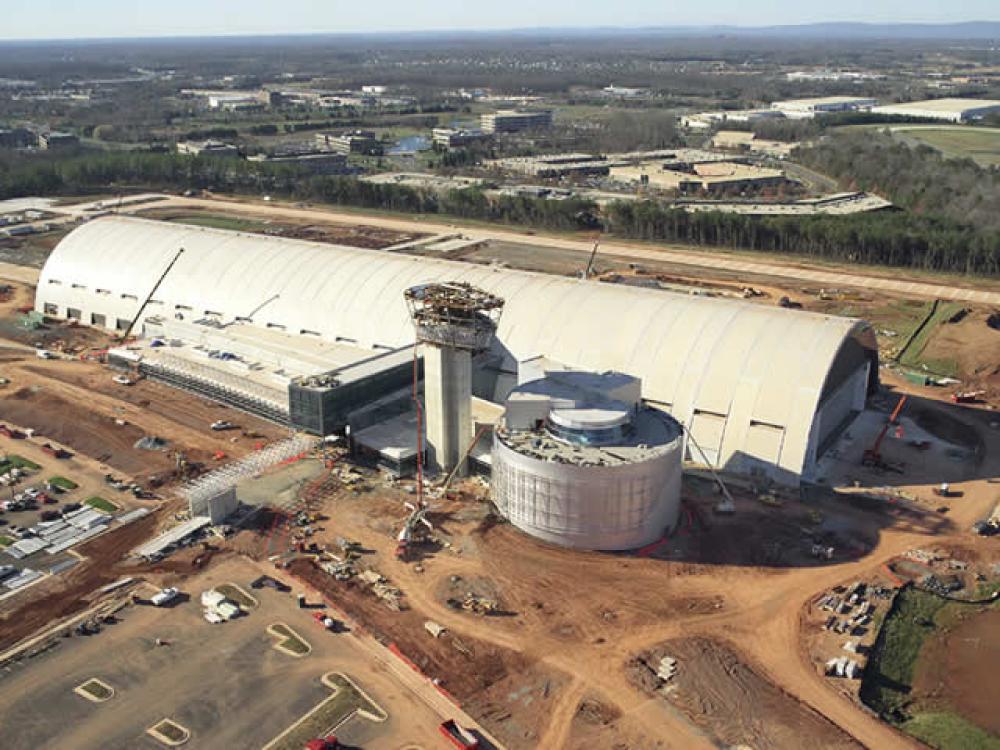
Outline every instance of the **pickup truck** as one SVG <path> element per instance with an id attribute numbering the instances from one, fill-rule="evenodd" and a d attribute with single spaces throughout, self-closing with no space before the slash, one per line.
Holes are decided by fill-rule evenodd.
<path id="1" fill-rule="evenodd" d="M 313 613 L 313 617 L 319 625 L 327 630 L 332 631 L 336 630 L 337 624 L 335 620 L 324 613 L 320 612 Z"/>
<path id="2" fill-rule="evenodd" d="M 452 743 L 452 745 L 460 750 L 477 750 L 480 746 L 479 740 L 472 733 L 458 725 L 454 720 L 450 719 L 441 724 L 439 728 L 440 732 Z"/>
<path id="3" fill-rule="evenodd" d="M 165 588 L 160 591 L 151 598 L 151 603 L 155 606 L 164 606 L 178 597 L 180 593 L 178 589 L 173 587 Z"/>

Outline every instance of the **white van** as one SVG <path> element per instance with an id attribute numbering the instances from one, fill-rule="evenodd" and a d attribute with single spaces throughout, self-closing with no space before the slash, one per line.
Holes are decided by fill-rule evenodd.
<path id="1" fill-rule="evenodd" d="M 161 590 L 151 598 L 151 601 L 154 606 L 163 606 L 169 603 L 178 597 L 180 593 L 177 588 L 170 587 Z"/>

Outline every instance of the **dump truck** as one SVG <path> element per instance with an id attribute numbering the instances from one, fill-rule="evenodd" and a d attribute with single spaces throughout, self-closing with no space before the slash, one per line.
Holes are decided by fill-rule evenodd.
<path id="1" fill-rule="evenodd" d="M 340 750 L 341 746 L 336 735 L 327 735 L 326 737 L 316 738 L 308 741 L 304 746 L 304 750 Z"/>
<path id="2" fill-rule="evenodd" d="M 440 732 L 450 741 L 453 746 L 462 750 L 477 750 L 480 746 L 479 740 L 469 731 L 463 728 L 454 720 L 449 719 L 441 724 L 439 728 Z"/>

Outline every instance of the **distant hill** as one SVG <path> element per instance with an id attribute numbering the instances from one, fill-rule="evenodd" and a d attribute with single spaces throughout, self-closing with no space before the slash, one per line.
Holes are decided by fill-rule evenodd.
<path id="1" fill-rule="evenodd" d="M 749 26 L 694 26 L 622 28 L 618 27 L 513 29 L 506 33 L 530 35 L 571 35 L 576 36 L 624 34 L 629 35 L 661 35 L 683 37 L 726 36 L 738 37 L 872 39 L 955 39 L 1000 40 L 1000 21 L 969 21 L 945 24 L 928 24 L 914 23 L 880 24 L 845 22 L 816 23 L 795 25 Z M 505 33 L 501 32 L 480 32 L 485 33 Z"/>

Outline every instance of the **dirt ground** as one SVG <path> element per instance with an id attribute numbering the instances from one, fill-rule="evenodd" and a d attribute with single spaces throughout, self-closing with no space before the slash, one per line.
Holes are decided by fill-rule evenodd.
<path id="1" fill-rule="evenodd" d="M 182 209 L 156 208 L 143 210 L 137 213 L 144 218 L 208 226 L 216 225 L 226 228 L 287 238 L 373 249 L 383 249 L 390 246 L 412 241 L 428 236 L 424 233 L 400 231 L 358 223 L 354 224 L 315 220 L 284 219 L 280 221 L 246 222 L 241 225 L 228 226 L 224 212 L 195 207 Z"/>
<path id="2" fill-rule="evenodd" d="M 677 675 L 661 693 L 664 698 L 683 712 L 715 742 L 724 745 L 746 745 L 759 750 L 797 750 L 802 747 L 859 749 L 863 746 L 833 724 L 781 690 L 747 664 L 725 643 L 709 638 L 693 638 L 669 641 L 641 655 L 629 665 L 629 676 L 643 689 L 652 694 L 656 692 L 655 669 L 664 655 L 677 659 Z"/>
<path id="3" fill-rule="evenodd" d="M 179 450 L 190 461 L 209 466 L 215 462 L 214 455 L 221 450 L 227 457 L 239 458 L 259 445 L 286 436 L 287 430 L 260 419 L 155 382 L 144 380 L 127 387 L 113 383 L 109 369 L 94 362 L 39 360 L 27 352 L 16 362 L 10 362 L 4 366 L 5 375 L 12 380 L 0 397 L 0 419 L 25 427 L 139 480 L 168 473 L 176 467 L 175 453 Z M 149 434 L 167 440 L 166 448 L 160 451 L 135 448 L 136 441 Z M 240 431 L 213 432 L 207 426 L 221 418 L 240 426 Z"/>
<path id="4" fill-rule="evenodd" d="M 928 709 L 938 706 L 950 708 L 981 728 L 1000 736 L 1000 713 L 996 710 L 1000 702 L 1000 682 L 996 679 L 1000 670 L 1000 610 L 993 609 L 975 612 L 963 618 L 960 624 L 927 643 L 923 647 L 914 680 L 912 696 L 914 703 Z"/>

